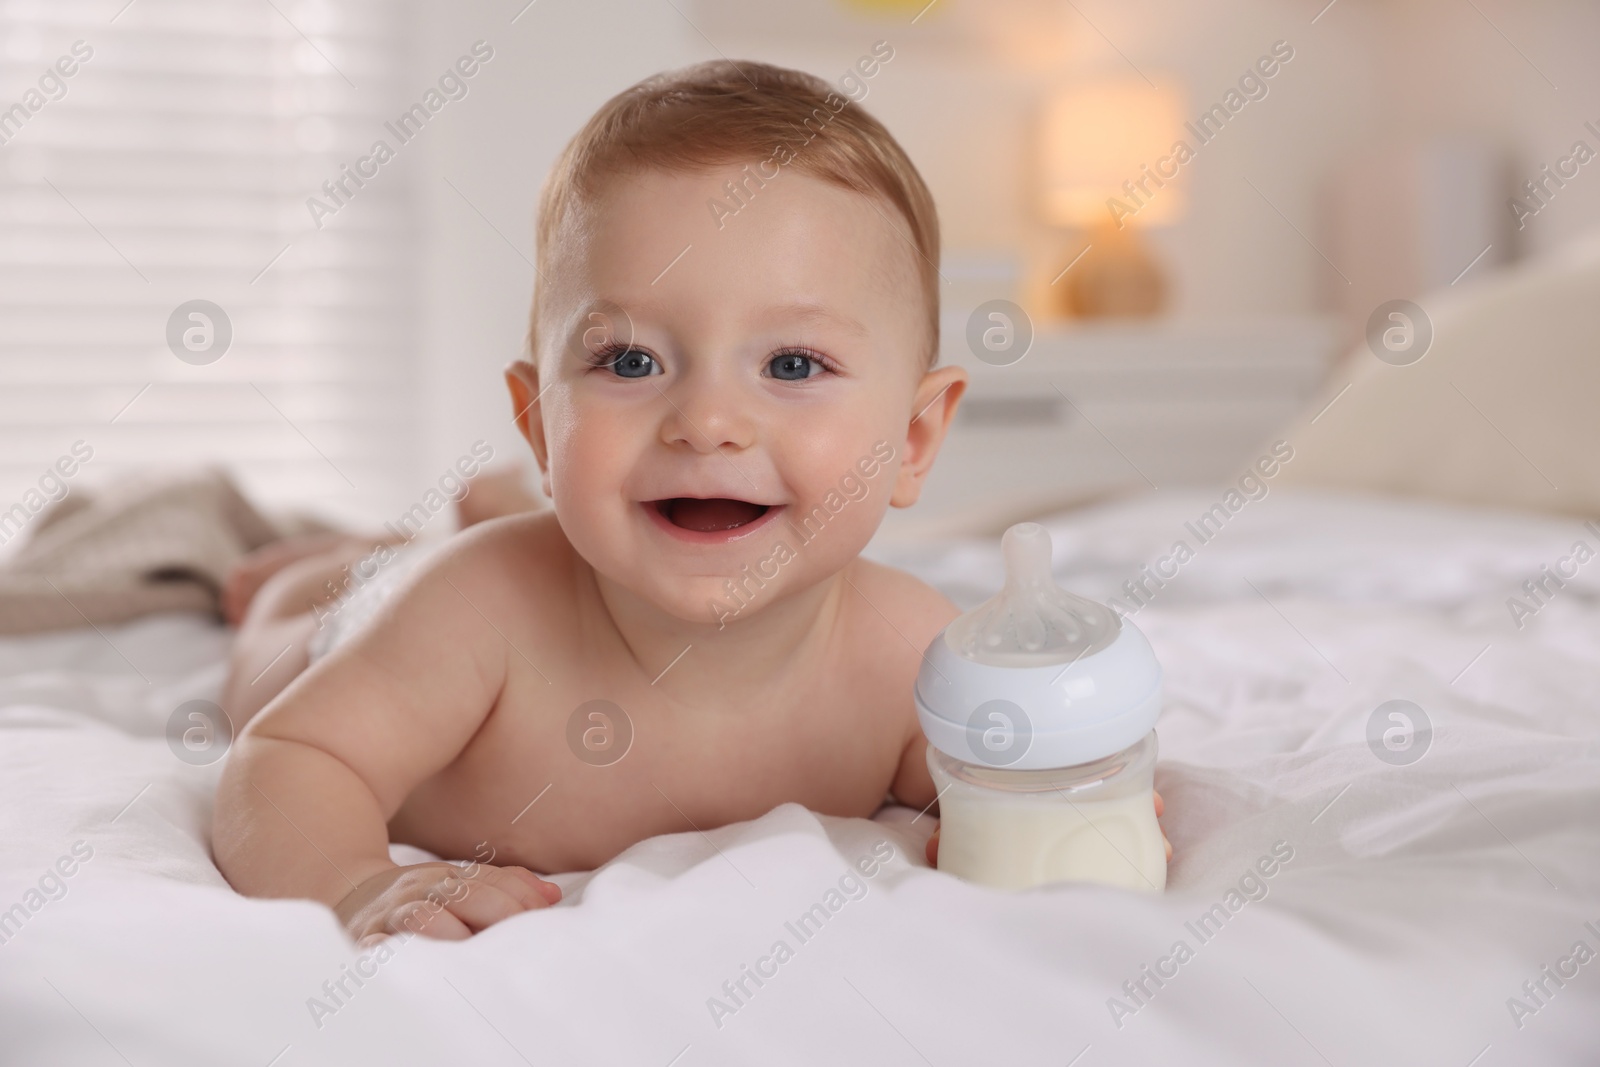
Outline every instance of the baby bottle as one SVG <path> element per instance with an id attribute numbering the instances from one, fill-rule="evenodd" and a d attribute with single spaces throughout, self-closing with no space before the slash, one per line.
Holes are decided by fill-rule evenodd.
<path id="1" fill-rule="evenodd" d="M 999 594 L 950 623 L 928 646 L 916 683 L 915 702 L 928 745 L 927 764 L 938 792 L 942 820 L 937 867 L 975 883 L 1019 890 L 1055 881 L 1088 881 L 1159 892 L 1166 883 L 1165 849 L 1152 798 L 1162 671 L 1145 636 L 1106 606 L 1061 590 L 1051 578 L 1051 537 L 1039 523 L 1026 522 L 1009 527 L 1002 540 L 1007 581 Z"/>

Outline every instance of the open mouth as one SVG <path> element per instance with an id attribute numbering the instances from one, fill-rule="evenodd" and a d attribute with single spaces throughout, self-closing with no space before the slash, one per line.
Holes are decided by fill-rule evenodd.
<path id="1" fill-rule="evenodd" d="M 771 510 L 771 506 L 727 498 L 706 499 L 679 497 L 650 502 L 647 506 L 652 507 L 671 526 L 697 533 L 723 533 L 740 529 L 759 520 Z"/>

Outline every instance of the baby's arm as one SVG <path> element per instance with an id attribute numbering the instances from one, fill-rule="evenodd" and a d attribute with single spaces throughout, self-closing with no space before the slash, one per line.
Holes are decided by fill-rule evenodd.
<path id="1" fill-rule="evenodd" d="M 429 562 L 364 630 L 296 679 L 240 733 L 221 779 L 214 816 L 213 846 L 218 866 L 236 889 L 251 896 L 312 898 L 337 909 L 354 936 L 391 932 L 398 904 L 421 900 L 460 874 L 453 865 L 434 864 L 400 868 L 389 859 L 387 824 L 413 788 L 448 765 L 474 735 L 495 703 L 507 673 L 504 641 L 466 597 L 492 616 L 505 585 L 487 580 L 491 567 L 473 567 L 473 550 L 484 537 L 475 532 L 463 535 Z M 547 904 L 560 892 L 522 869 L 479 867 L 472 886 L 415 932 L 458 938 L 513 913 Z"/>
<path id="2" fill-rule="evenodd" d="M 912 732 L 903 749 L 899 766 L 891 786 L 892 797 L 901 804 L 917 808 L 927 815 L 938 816 L 936 789 L 926 763 L 927 740 L 919 728 Z M 938 827 L 925 845 L 925 855 L 929 866 L 937 867 Z"/>
<path id="3" fill-rule="evenodd" d="M 926 763 L 927 740 L 918 727 L 907 738 L 890 791 L 898 803 L 919 809 L 928 808 L 936 800 L 936 790 Z M 935 816 L 939 813 L 933 807 L 928 813 Z"/>

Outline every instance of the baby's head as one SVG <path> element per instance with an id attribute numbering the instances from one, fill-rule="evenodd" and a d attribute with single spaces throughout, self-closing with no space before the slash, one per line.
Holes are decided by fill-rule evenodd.
<path id="1" fill-rule="evenodd" d="M 538 217 L 538 273 L 530 334 L 532 357 L 506 369 L 519 424 L 533 448 L 564 534 L 600 576 L 684 621 L 727 624 L 837 573 L 862 550 L 889 507 L 914 503 L 966 383 L 959 367 L 933 369 L 938 347 L 938 224 L 932 199 L 911 161 L 882 125 L 817 77 L 755 63 L 717 61 L 650 78 L 609 100 L 568 145 L 543 188 Z"/>

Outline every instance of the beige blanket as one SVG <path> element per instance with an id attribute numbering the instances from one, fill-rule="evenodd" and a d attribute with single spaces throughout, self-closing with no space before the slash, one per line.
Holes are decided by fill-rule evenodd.
<path id="1" fill-rule="evenodd" d="M 292 534 L 330 529 L 324 522 L 301 516 L 270 517 L 251 505 L 222 468 L 154 472 L 102 488 L 76 488 L 32 522 L 25 542 L 0 564 L 0 634 L 13 634 L 118 622 L 149 613 L 178 610 L 219 612 L 220 590 L 230 567 L 243 555 L 267 543 Z"/>

